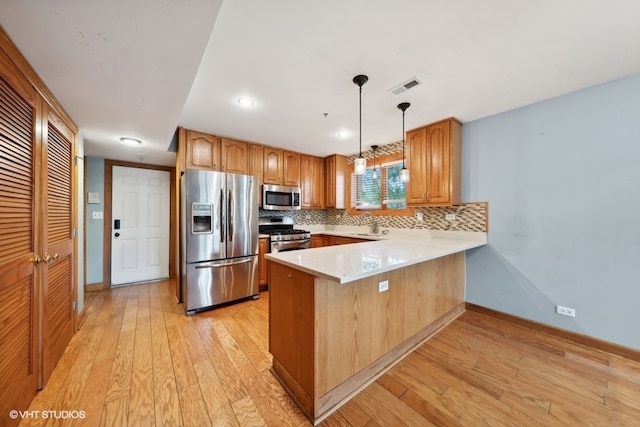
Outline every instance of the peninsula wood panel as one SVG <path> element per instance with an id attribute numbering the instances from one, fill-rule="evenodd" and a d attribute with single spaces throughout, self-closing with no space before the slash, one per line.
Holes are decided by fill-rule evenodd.
<path id="1" fill-rule="evenodd" d="M 316 278 L 315 289 L 316 300 L 315 311 L 316 397 L 322 396 L 450 311 L 463 302 L 464 294 L 464 253 L 458 253 L 356 281 L 345 285 L 322 278 Z M 378 292 L 378 282 L 389 279 L 389 291 Z"/>
<path id="2" fill-rule="evenodd" d="M 296 381 L 309 396 L 314 396 L 314 276 L 282 265 L 278 263 L 272 262 L 269 268 L 269 281 L 270 287 L 269 298 L 270 306 L 269 329 L 278 331 L 277 335 L 269 334 L 269 351 L 287 370 L 289 375 Z"/>

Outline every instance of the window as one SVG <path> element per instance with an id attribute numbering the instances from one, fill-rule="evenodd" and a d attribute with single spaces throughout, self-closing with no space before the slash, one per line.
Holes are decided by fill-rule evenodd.
<path id="1" fill-rule="evenodd" d="M 364 175 L 356 175 L 351 172 L 350 205 L 350 210 L 357 211 L 367 210 L 370 211 L 388 211 L 393 210 L 395 214 L 404 214 L 407 210 L 406 206 L 405 185 L 400 179 L 400 171 L 402 167 L 402 159 L 395 155 L 383 157 L 376 161 L 376 173 L 374 179 L 374 170 L 372 160 L 369 161 Z"/>

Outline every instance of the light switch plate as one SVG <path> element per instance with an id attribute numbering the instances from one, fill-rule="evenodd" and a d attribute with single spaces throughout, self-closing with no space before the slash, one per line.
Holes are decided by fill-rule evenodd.
<path id="1" fill-rule="evenodd" d="M 103 219 L 103 212 L 101 211 L 93 211 L 92 214 L 92 219 Z"/>
<path id="2" fill-rule="evenodd" d="M 87 199 L 87 203 L 90 204 L 99 204 L 100 202 L 100 193 L 98 192 L 88 192 Z"/>

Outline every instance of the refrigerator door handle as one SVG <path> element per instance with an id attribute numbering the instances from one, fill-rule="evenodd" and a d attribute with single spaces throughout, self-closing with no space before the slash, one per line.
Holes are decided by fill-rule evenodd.
<path id="1" fill-rule="evenodd" d="M 250 262 L 253 260 L 250 258 L 246 258 L 248 259 L 245 259 L 233 262 L 227 263 L 213 264 L 199 265 L 194 268 L 198 269 L 201 269 L 218 268 L 231 266 Z"/>
<path id="2" fill-rule="evenodd" d="M 233 241 L 234 231 L 234 226 L 233 222 L 234 220 L 232 210 L 232 192 L 233 191 L 229 190 L 228 195 L 228 222 L 229 226 L 228 235 L 228 239 L 229 241 Z"/>
<path id="3" fill-rule="evenodd" d="M 224 202 L 224 193 L 223 189 L 220 189 L 220 204 L 219 202 L 220 210 L 219 216 L 220 222 L 220 242 L 224 242 L 225 240 L 225 223 L 223 218 Z"/>

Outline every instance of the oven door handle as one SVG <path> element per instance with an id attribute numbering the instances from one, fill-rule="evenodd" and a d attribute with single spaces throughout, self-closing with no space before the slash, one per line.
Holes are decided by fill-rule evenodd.
<path id="1" fill-rule="evenodd" d="M 225 267 L 246 263 L 250 262 L 253 260 L 251 258 L 247 258 L 239 261 L 224 263 L 216 264 L 198 265 L 194 268 L 199 269 L 203 269 L 216 268 Z"/>
<path id="2" fill-rule="evenodd" d="M 283 244 L 298 244 L 302 243 L 302 244 L 310 242 L 311 239 L 307 238 L 308 239 L 290 240 L 285 240 L 272 242 L 272 243 Z"/>

